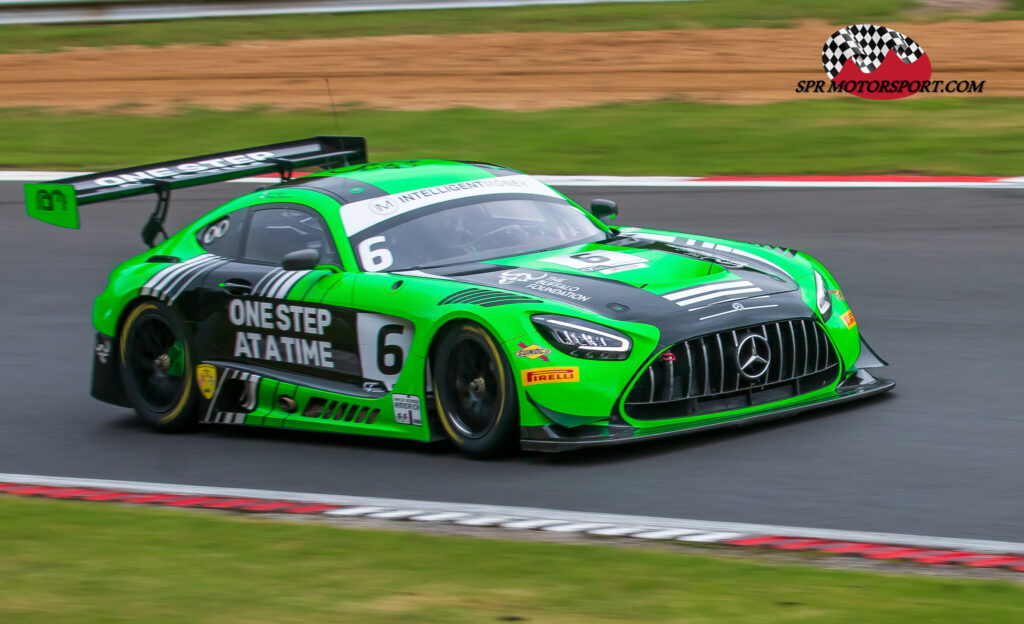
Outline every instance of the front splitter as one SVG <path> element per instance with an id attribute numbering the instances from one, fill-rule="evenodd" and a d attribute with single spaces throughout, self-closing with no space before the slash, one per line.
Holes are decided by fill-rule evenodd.
<path id="1" fill-rule="evenodd" d="M 691 426 L 685 424 L 675 424 L 669 427 L 638 428 L 630 425 L 588 426 L 572 429 L 548 425 L 537 427 L 521 427 L 520 447 L 525 450 L 544 452 L 557 452 L 581 448 L 622 444 L 696 433 L 721 428 L 747 425 L 784 418 L 808 411 L 880 394 L 890 390 L 895 386 L 895 380 L 875 377 L 865 370 L 859 370 L 855 375 L 837 387 L 834 395 L 809 401 L 781 409 L 769 410 L 713 423 Z"/>

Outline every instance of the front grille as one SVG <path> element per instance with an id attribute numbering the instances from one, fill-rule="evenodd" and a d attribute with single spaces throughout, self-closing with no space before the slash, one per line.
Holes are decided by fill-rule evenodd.
<path id="1" fill-rule="evenodd" d="M 810 319 L 798 319 L 761 324 L 694 338 L 674 345 L 643 371 L 626 399 L 625 408 L 629 417 L 648 420 L 703 415 L 781 400 L 825 387 L 835 380 L 839 372 L 839 360 L 823 328 Z M 766 371 L 752 379 L 742 373 L 737 350 L 743 342 L 758 343 L 761 352 L 767 343 L 769 354 Z M 747 373 L 759 373 L 764 364 L 758 361 L 746 368 Z M 748 363 L 751 357 L 750 345 L 746 343 L 743 358 Z"/>

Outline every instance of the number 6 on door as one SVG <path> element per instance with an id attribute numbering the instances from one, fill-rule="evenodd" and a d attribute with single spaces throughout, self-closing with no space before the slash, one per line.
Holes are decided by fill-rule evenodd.
<path id="1" fill-rule="evenodd" d="M 357 313 L 357 330 L 361 370 L 365 381 L 380 381 L 389 392 L 399 378 L 412 343 L 414 331 L 413 324 L 404 319 L 388 315 L 369 313 Z"/>

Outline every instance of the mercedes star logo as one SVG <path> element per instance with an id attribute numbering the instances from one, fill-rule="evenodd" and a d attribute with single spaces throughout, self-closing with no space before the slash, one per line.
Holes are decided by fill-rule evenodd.
<path id="1" fill-rule="evenodd" d="M 748 335 L 739 342 L 736 352 L 736 360 L 740 373 L 748 379 L 757 379 L 765 375 L 769 368 L 771 357 L 771 348 L 766 338 L 757 333 Z"/>

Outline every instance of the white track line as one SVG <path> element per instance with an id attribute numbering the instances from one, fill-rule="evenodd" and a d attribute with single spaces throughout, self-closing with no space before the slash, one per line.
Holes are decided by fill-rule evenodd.
<path id="1" fill-rule="evenodd" d="M 547 184 L 562 187 L 666 188 L 746 188 L 845 189 L 869 188 L 884 189 L 924 189 L 929 188 L 964 189 L 1024 188 L 1024 177 L 1009 177 L 986 182 L 943 181 L 799 180 L 712 180 L 690 176 L 582 176 L 538 175 L 534 177 Z M 18 171 L 0 171 L 0 182 L 50 182 L 73 176 L 84 175 L 90 172 Z M 227 181 L 234 183 L 259 184 L 267 185 L 276 183 L 276 177 L 246 177 Z"/>
<path id="2" fill-rule="evenodd" d="M 675 539 L 688 535 L 704 535 L 708 541 L 720 541 L 742 535 L 771 535 L 841 541 L 901 545 L 940 550 L 956 550 L 985 553 L 1024 554 L 1024 543 L 812 528 L 584 512 L 522 507 L 439 502 L 250 489 L 202 486 L 0 473 L 0 482 L 59 487 L 98 488 L 148 493 L 266 499 L 359 507 L 325 512 L 329 516 L 364 516 L 390 510 L 411 510 L 418 514 L 455 512 L 476 516 L 454 521 L 458 525 L 481 526 L 495 525 L 539 528 L 562 523 L 610 525 L 609 529 L 595 529 L 592 534 L 618 534 L 610 530 L 619 527 L 646 527 L 630 534 L 636 536 L 675 535 Z M 710 535 L 726 533 L 727 537 Z"/>

